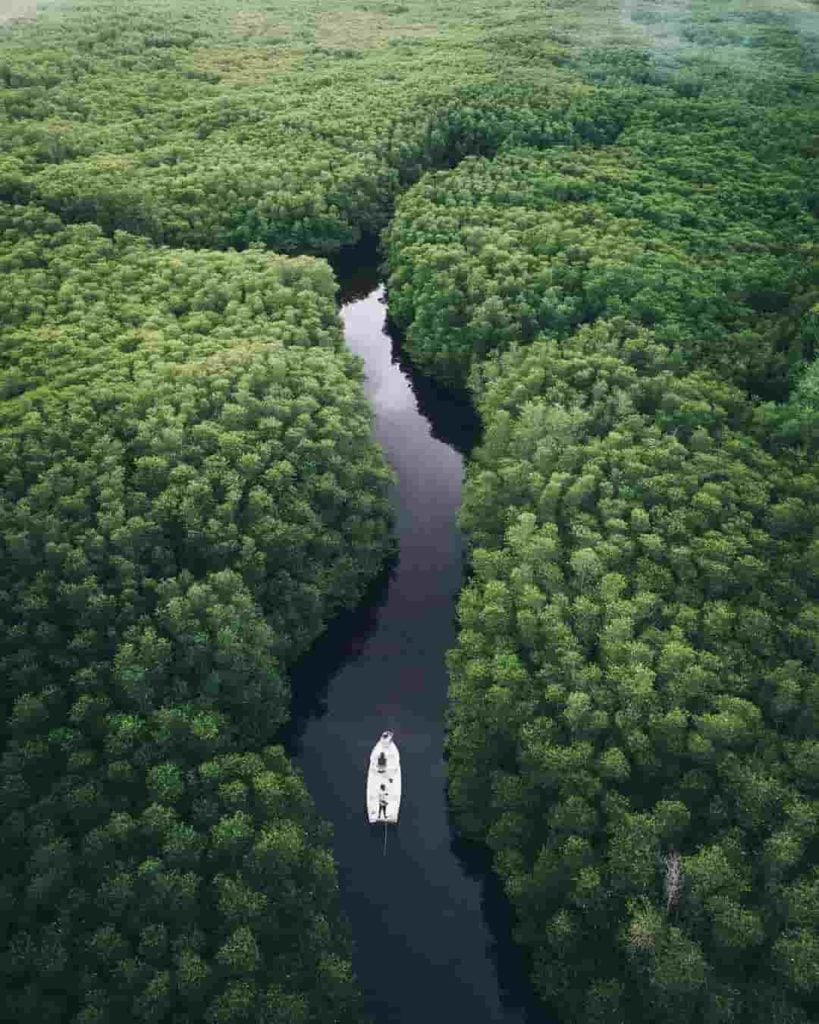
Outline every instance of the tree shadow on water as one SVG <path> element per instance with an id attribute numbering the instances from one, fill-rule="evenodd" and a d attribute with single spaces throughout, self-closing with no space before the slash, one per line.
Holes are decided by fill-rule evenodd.
<path id="1" fill-rule="evenodd" d="M 327 694 L 331 680 L 348 664 L 358 657 L 377 628 L 379 614 L 386 602 L 389 588 L 398 564 L 398 552 L 394 549 L 387 557 L 381 570 L 368 586 L 355 608 L 343 611 L 336 615 L 306 653 L 288 670 L 292 696 L 289 721 L 280 734 L 278 741 L 282 743 L 291 759 L 297 757 L 301 749 L 301 741 L 306 723 L 325 714 Z"/>
<path id="2" fill-rule="evenodd" d="M 378 238 L 374 235 L 365 235 L 357 244 L 343 249 L 330 260 L 331 265 L 339 284 L 338 302 L 341 306 L 364 299 L 372 293 L 381 283 L 383 276 Z"/>
<path id="3" fill-rule="evenodd" d="M 499 879 L 492 869 L 490 852 L 487 847 L 459 836 L 452 826 L 450 848 L 465 874 L 481 884 L 481 908 L 492 939 L 489 954 L 496 969 L 500 998 L 504 1009 L 518 1012 L 522 1024 L 558 1024 L 558 1018 L 540 1002 L 529 979 L 527 957 L 524 950 L 513 941 L 514 912 Z"/>
<path id="4" fill-rule="evenodd" d="M 481 440 L 481 422 L 468 390 L 447 387 L 438 383 L 415 367 L 405 349 L 403 335 L 399 327 L 388 316 L 385 331 L 392 343 L 392 362 L 397 364 L 408 379 L 420 412 L 429 423 L 433 437 L 455 449 L 465 459 Z"/>

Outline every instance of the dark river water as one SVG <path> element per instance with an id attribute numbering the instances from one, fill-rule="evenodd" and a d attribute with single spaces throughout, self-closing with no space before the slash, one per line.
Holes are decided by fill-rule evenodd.
<path id="1" fill-rule="evenodd" d="M 287 743 L 321 815 L 332 823 L 343 907 L 352 928 L 355 972 L 364 992 L 366 1009 L 375 1024 L 550 1024 L 534 1003 L 519 950 L 511 943 L 508 907 L 480 851 L 457 840 L 451 828 L 446 798 L 443 748 L 447 682 L 443 654 L 454 644 L 454 602 L 462 580 L 462 543 L 454 520 L 461 496 L 464 454 L 476 438 L 476 421 L 466 401 L 440 391 L 409 369 L 386 330 L 386 308 L 373 262 L 343 280 L 342 311 L 348 347 L 366 361 L 366 391 L 376 416 L 376 435 L 399 478 L 394 491 L 398 553 L 356 611 L 340 617 L 291 674 L 295 697 L 294 716 Z M 370 750 L 384 728 L 393 729 L 402 759 L 403 792 L 399 824 L 389 828 L 387 851 L 383 854 L 383 828 L 368 825 L 365 807 L 365 778 Z"/>

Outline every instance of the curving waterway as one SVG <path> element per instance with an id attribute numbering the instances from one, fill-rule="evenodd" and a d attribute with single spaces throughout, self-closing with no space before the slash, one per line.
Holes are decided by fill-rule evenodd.
<path id="1" fill-rule="evenodd" d="M 347 345 L 365 361 L 366 391 L 375 413 L 375 434 L 399 478 L 393 492 L 398 553 L 356 611 L 340 617 L 291 674 L 295 699 L 287 744 L 322 817 L 332 822 L 343 907 L 352 929 L 354 969 L 364 992 L 366 1010 L 375 1024 L 549 1024 L 527 984 L 521 955 L 511 942 L 509 911 L 481 853 L 457 840 L 451 828 L 446 798 L 443 746 L 447 683 L 443 654 L 454 644 L 454 602 L 461 584 L 463 549 L 454 518 L 460 503 L 465 454 L 477 436 L 475 416 L 465 400 L 444 392 L 411 371 L 387 331 L 387 309 L 373 262 L 342 278 L 342 309 Z M 385 857 L 382 829 L 368 825 L 365 808 L 365 777 L 370 749 L 384 728 L 393 728 L 402 759 L 403 791 L 399 825 L 390 829 Z"/>

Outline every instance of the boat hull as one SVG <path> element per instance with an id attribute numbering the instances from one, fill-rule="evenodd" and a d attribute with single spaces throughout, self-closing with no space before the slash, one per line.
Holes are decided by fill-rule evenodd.
<path id="1" fill-rule="evenodd" d="M 400 759 L 398 749 L 392 738 L 392 733 L 383 735 L 373 748 L 370 756 L 366 789 L 366 801 L 369 823 L 397 823 L 400 806 L 402 786 Z M 385 764 L 379 764 L 379 756 L 384 755 Z"/>

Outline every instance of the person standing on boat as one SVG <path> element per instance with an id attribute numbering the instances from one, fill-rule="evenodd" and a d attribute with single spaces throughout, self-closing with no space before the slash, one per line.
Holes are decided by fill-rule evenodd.
<path id="1" fill-rule="evenodd" d="M 381 791 L 379 797 L 379 808 L 378 817 L 381 818 L 383 816 L 386 821 L 387 803 L 387 797 L 384 784 L 381 784 Z"/>

